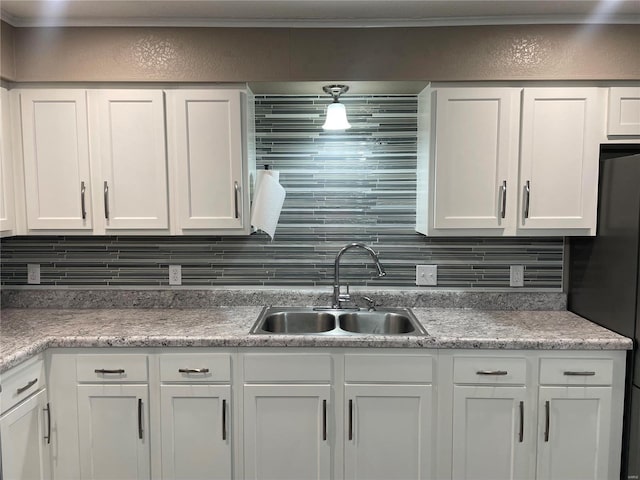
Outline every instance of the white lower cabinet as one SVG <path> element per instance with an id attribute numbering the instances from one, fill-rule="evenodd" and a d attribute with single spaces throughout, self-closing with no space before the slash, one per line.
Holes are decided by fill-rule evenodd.
<path id="1" fill-rule="evenodd" d="M 431 473 L 432 399 L 432 387 L 427 385 L 345 385 L 347 432 L 344 451 L 345 470 L 345 479 L 364 480 L 383 480 L 392 478 L 398 480 L 414 480 L 432 478 Z"/>
<path id="2" fill-rule="evenodd" d="M 540 412 L 538 450 L 538 479 L 559 480 L 583 480 L 612 478 L 609 474 L 609 443 L 611 424 L 610 413 L 612 392 L 610 387 L 539 387 L 539 408 Z"/>
<path id="3" fill-rule="evenodd" d="M 613 375 L 622 366 L 607 358 L 551 358 L 541 359 L 538 411 L 537 480 L 593 480 L 615 478 L 619 477 L 620 453 L 620 420 L 618 412 L 624 388 L 619 381 L 619 375 Z"/>
<path id="4" fill-rule="evenodd" d="M 453 478 L 461 480 L 505 480 L 533 478 L 531 457 L 531 442 L 524 442 L 524 410 L 527 399 L 526 387 L 490 386 L 454 386 L 453 447 Z M 531 421 L 528 426 L 533 426 Z"/>
<path id="5" fill-rule="evenodd" d="M 5 404 L 10 387 L 41 377 L 34 362 L 22 379 L 3 379 L 1 433 L 4 478 L 47 478 L 49 447 L 54 479 L 209 479 L 294 480 L 321 479 L 352 480 L 484 480 L 607 480 L 619 477 L 624 389 L 625 351 L 448 350 L 373 348 L 124 349 L 124 353 L 97 353 L 91 349 L 56 349 L 47 356 L 49 402 L 54 402 L 50 411 L 54 449 L 44 442 L 43 429 L 48 426 L 44 385 L 33 387 L 33 395 Z M 14 461 L 41 455 L 41 464 Z"/>
<path id="6" fill-rule="evenodd" d="M 230 385 L 162 385 L 161 389 L 161 412 L 162 478 L 181 480 L 215 479 L 224 480 L 232 478 L 231 449 L 229 430 Z"/>
<path id="7" fill-rule="evenodd" d="M 41 390 L 4 414 L 0 418 L 0 436 L 2 452 L 1 461 L 1 477 L 5 480 L 44 480 L 50 478 L 50 425 L 47 419 L 48 407 L 46 390 Z"/>
<path id="8" fill-rule="evenodd" d="M 225 480 L 234 478 L 233 470 L 232 444 L 233 440 L 231 373 L 233 355 L 225 353 L 182 354 L 168 353 L 159 356 L 160 376 L 160 448 L 162 479 L 170 480 Z"/>
<path id="9" fill-rule="evenodd" d="M 245 385 L 244 390 L 244 468 L 246 479 L 298 480 L 303 479 L 331 479 L 331 449 L 328 431 L 328 418 L 330 405 L 331 389 L 330 385 Z"/>
<path id="10" fill-rule="evenodd" d="M 150 463 L 148 389 L 146 385 L 78 385 L 78 417 L 80 445 L 80 470 L 82 479 L 127 480 L 150 479 Z"/>

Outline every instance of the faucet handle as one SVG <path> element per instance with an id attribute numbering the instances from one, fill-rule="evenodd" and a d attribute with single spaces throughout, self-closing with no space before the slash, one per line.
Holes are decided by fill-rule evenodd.
<path id="1" fill-rule="evenodd" d="M 339 301 L 340 306 L 342 302 L 348 302 L 351 300 L 351 296 L 349 292 L 349 284 L 346 284 L 346 293 L 340 293 L 338 299 L 340 300 Z"/>
<path id="2" fill-rule="evenodd" d="M 362 299 L 366 301 L 367 302 L 368 310 L 370 311 L 374 311 L 376 310 L 376 306 L 380 306 L 381 304 L 376 302 L 375 300 L 367 296 L 362 296 Z"/>

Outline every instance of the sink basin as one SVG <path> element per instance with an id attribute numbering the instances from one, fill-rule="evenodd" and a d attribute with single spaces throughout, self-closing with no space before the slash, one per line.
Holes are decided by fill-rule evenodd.
<path id="1" fill-rule="evenodd" d="M 426 335 L 427 333 L 409 309 L 397 308 L 380 308 L 374 311 L 351 309 L 335 309 L 323 307 L 265 307 L 249 332 L 252 334 L 289 335 L 325 335 L 329 336 L 344 335 Z"/>
<path id="2" fill-rule="evenodd" d="M 380 312 L 376 311 L 372 312 L 356 312 L 343 314 L 339 315 L 339 325 L 342 330 L 356 333 L 369 334 L 382 334 L 386 335 L 393 334 L 407 334 L 416 331 L 416 326 L 408 316 L 398 313 Z"/>
<path id="3" fill-rule="evenodd" d="M 325 312 L 305 311 L 278 311 L 274 313 L 268 313 L 261 324 L 261 329 L 269 333 L 294 334 L 317 333 L 329 331 L 334 329 L 336 324 L 334 315 Z"/>

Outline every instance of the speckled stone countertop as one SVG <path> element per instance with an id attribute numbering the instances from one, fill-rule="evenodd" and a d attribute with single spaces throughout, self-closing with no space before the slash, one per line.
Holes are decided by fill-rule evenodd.
<path id="1" fill-rule="evenodd" d="M 567 311 L 516 311 L 443 308 L 413 308 L 414 314 L 430 335 L 414 337 L 400 335 L 388 336 L 359 335 L 339 336 L 305 335 L 249 335 L 249 330 L 261 311 L 259 306 L 233 306 L 192 309 L 139 308 L 119 309 L 58 309 L 8 308 L 0 311 L 0 373 L 49 347 L 187 347 L 191 346 L 258 347 L 266 346 L 283 347 L 381 347 L 503 349 L 583 349 L 616 350 L 633 348 L 631 340 L 611 332 Z"/>

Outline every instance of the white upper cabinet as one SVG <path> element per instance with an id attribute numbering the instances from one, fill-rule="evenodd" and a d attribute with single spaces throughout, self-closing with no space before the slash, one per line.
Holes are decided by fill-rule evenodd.
<path id="1" fill-rule="evenodd" d="M 515 165 L 511 165 L 510 159 L 517 155 L 519 93 L 516 89 L 504 88 L 462 88 L 458 89 L 444 89 L 436 92 L 436 126 L 434 174 L 434 228 L 485 228 L 503 230 L 511 224 L 511 215 L 507 216 L 507 196 L 515 190 Z"/>
<path id="2" fill-rule="evenodd" d="M 596 223 L 598 174 L 600 112 L 597 88 L 525 88 L 523 93 L 520 180 L 522 214 L 518 227 L 522 229 L 595 229 Z"/>
<path id="3" fill-rule="evenodd" d="M 84 90 L 50 89 L 21 90 L 20 99 L 24 163 L 26 216 L 28 230 L 75 230 L 90 231 L 92 227 L 90 201 L 90 176 L 86 95 Z"/>
<path id="4" fill-rule="evenodd" d="M 9 93 L 5 88 L 0 88 L 0 109 L 1 113 L 0 140 L 0 236 L 10 235 L 14 234 L 15 220 L 13 178 L 13 159 L 11 145 L 11 125 L 10 116 Z"/>
<path id="5" fill-rule="evenodd" d="M 640 86 L 634 86 L 622 87 L 609 87 L 608 111 L 607 134 L 611 136 L 640 136 Z"/>
<path id="6" fill-rule="evenodd" d="M 102 192 L 101 199 L 102 212 L 97 212 L 95 217 L 104 219 L 104 230 L 109 233 L 122 230 L 151 229 L 161 230 L 169 228 L 167 172 L 167 163 L 165 146 L 164 100 L 162 90 L 99 90 L 89 92 L 90 107 L 96 117 L 96 132 L 92 134 L 92 154 L 100 163 L 99 174 L 94 175 L 94 188 L 96 192 Z"/>
<path id="7" fill-rule="evenodd" d="M 598 88 L 573 87 L 557 88 L 473 87 L 437 86 L 425 89 L 419 96 L 417 194 L 417 231 L 429 235 L 454 236 L 477 236 L 594 235 L 596 226 L 598 158 L 604 114 Z"/>
<path id="8" fill-rule="evenodd" d="M 246 93 L 242 90 L 217 90 L 175 90 L 167 92 L 168 102 L 169 153 L 175 179 L 175 221 L 179 233 L 201 233 L 208 230 L 214 233 L 249 234 L 249 182 L 245 148 L 246 130 L 243 126 L 243 119 L 246 123 Z"/>

